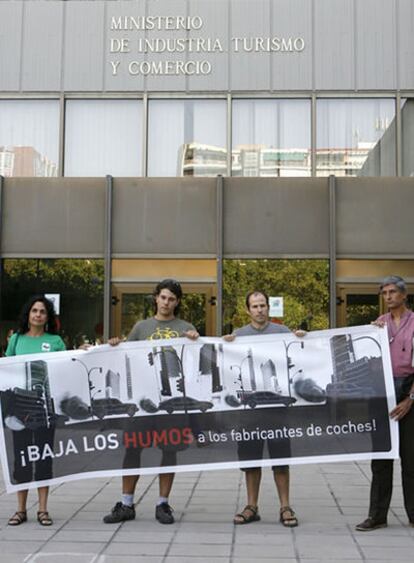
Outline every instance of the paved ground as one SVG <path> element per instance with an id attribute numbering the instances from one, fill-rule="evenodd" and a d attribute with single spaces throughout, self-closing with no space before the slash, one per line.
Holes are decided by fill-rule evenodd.
<path id="1" fill-rule="evenodd" d="M 270 471 L 265 469 L 260 506 L 262 521 L 243 526 L 232 526 L 233 513 L 245 504 L 244 486 L 239 470 L 178 474 L 171 501 L 175 509 L 176 524 L 168 526 L 158 524 L 154 519 L 154 503 L 157 493 L 157 479 L 146 477 L 140 481 L 137 520 L 117 525 L 104 525 L 101 518 L 119 497 L 120 479 L 86 480 L 54 487 L 51 492 L 50 511 L 56 521 L 51 528 L 41 528 L 35 520 L 36 509 L 35 494 L 30 492 L 29 522 L 15 528 L 7 527 L 7 519 L 15 510 L 15 496 L 6 494 L 2 485 L 0 504 L 0 560 L 9 563 L 21 562 L 52 563 L 125 563 L 132 562 L 159 563 L 264 563 L 274 560 L 285 563 L 352 562 L 393 562 L 412 561 L 414 552 L 414 528 L 408 527 L 403 507 L 398 475 L 388 528 L 366 533 L 354 533 L 354 525 L 366 516 L 370 468 L 366 462 L 301 466 L 292 468 L 292 502 L 300 519 L 300 527 L 291 530 L 283 528 L 277 521 L 277 505 Z"/>

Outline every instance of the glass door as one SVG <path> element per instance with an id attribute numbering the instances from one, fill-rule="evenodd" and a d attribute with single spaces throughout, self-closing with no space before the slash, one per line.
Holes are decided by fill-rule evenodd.
<path id="1" fill-rule="evenodd" d="M 379 292 L 379 284 L 340 284 L 337 288 L 337 327 L 362 325 L 370 323 L 380 315 L 386 312 L 386 308 Z M 414 287 L 412 284 L 407 286 L 408 290 L 407 305 L 411 309 L 413 309 L 414 301 Z"/>
<path id="2" fill-rule="evenodd" d="M 154 314 L 154 309 L 152 293 L 155 286 L 144 284 L 124 284 L 120 283 L 112 285 L 112 332 L 114 336 L 127 336 L 135 323 L 140 320 L 150 317 Z M 182 283 L 183 297 L 179 316 L 195 326 L 201 336 L 214 335 L 215 331 L 215 288 L 213 284 L 188 284 Z"/>
<path id="3" fill-rule="evenodd" d="M 377 318 L 380 314 L 381 301 L 377 285 L 365 284 L 347 284 L 343 286 L 338 286 L 337 299 L 338 310 L 337 323 L 339 327 L 344 326 L 354 326 L 368 324 Z"/>

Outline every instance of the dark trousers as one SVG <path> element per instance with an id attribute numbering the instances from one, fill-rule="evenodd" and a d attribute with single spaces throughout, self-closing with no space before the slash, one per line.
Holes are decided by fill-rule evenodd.
<path id="1" fill-rule="evenodd" d="M 414 404 L 411 409 L 405 417 L 399 421 L 400 454 L 401 462 L 402 485 L 403 489 L 404 505 L 410 522 L 414 523 Z M 386 521 L 392 494 L 393 472 L 393 460 L 373 460 L 371 464 L 372 478 L 370 497 L 370 501 L 369 516 L 379 521 Z M 396 393 L 397 401 L 401 400 L 401 394 L 396 385 Z"/>

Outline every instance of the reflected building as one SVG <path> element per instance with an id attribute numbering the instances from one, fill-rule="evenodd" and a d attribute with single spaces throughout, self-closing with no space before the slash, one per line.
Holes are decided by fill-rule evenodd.
<path id="1" fill-rule="evenodd" d="M 361 175 L 360 173 L 371 151 L 372 151 L 376 143 L 360 143 L 357 148 L 353 148 L 337 149 L 333 148 L 329 149 L 318 149 L 316 152 L 316 164 L 318 172 L 318 176 L 328 176 L 333 174 L 338 177 L 355 176 Z"/>
<path id="2" fill-rule="evenodd" d="M 232 152 L 232 175 L 242 177 L 305 177 L 310 176 L 311 168 L 311 152 L 307 149 L 281 149 L 269 147 L 262 145 L 238 145 Z"/>
<path id="3" fill-rule="evenodd" d="M 25 177 L 29 176 L 42 177 L 57 177 L 57 165 L 49 160 L 47 157 L 43 156 L 31 146 L 0 146 L 0 175 L 7 177 Z"/>
<path id="4" fill-rule="evenodd" d="M 252 145 L 237 146 L 231 153 L 232 171 L 232 177 L 311 177 L 311 149 L 290 149 L 270 148 L 263 145 Z M 376 143 L 372 142 L 359 142 L 357 147 L 335 148 L 320 148 L 315 151 L 316 165 L 318 176 L 323 177 L 333 175 L 341 177 L 374 175 L 372 168 L 379 166 L 379 159 L 385 160 L 391 156 L 384 149 L 384 141 L 384 137 Z M 195 142 L 182 145 L 179 150 L 177 176 L 211 177 L 218 175 L 226 175 L 227 167 L 227 152 L 225 148 L 200 144 Z M 395 150 L 392 143 L 389 150 Z"/>
<path id="5" fill-rule="evenodd" d="M 227 171 L 227 152 L 225 148 L 195 143 L 184 143 L 180 148 L 178 154 L 178 163 L 177 176 L 183 176 L 210 177 L 220 175 L 226 175 Z"/>

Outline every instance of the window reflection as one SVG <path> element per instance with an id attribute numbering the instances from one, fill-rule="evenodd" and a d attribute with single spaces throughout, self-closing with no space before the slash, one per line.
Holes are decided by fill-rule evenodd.
<path id="1" fill-rule="evenodd" d="M 219 174 L 225 175 L 227 167 L 226 136 L 226 104 L 224 100 L 151 100 L 149 104 L 148 163 L 148 176 L 215 176 Z"/>
<path id="2" fill-rule="evenodd" d="M 347 100 L 335 99 L 317 100 L 317 136 L 316 167 L 318 176 L 327 176 L 333 174 L 337 176 L 391 176 L 396 174 L 395 149 L 395 102 L 391 99 L 352 99 Z"/>
<path id="3" fill-rule="evenodd" d="M 103 335 L 103 295 L 104 265 L 103 260 L 89 259 L 63 259 L 6 259 L 2 261 L 1 276 L 1 300 L 0 329 L 1 343 L 5 342 L 8 330 L 17 328 L 17 321 L 22 306 L 31 295 L 47 293 L 60 294 L 60 316 L 61 334 L 69 349 L 85 341 L 100 343 Z"/>
<path id="4" fill-rule="evenodd" d="M 65 176 L 104 176 L 108 174 L 115 176 L 142 176 L 142 102 L 138 100 L 67 100 L 66 105 L 65 150 Z"/>
<path id="5" fill-rule="evenodd" d="M 259 288 L 270 296 L 284 297 L 283 318 L 273 319 L 274 321 L 281 322 L 293 330 L 300 327 L 306 330 L 317 330 L 329 328 L 329 260 L 299 259 L 251 259 L 247 260 L 231 259 L 225 259 L 223 266 L 223 334 L 229 334 L 236 328 L 249 322 L 246 312 L 245 303 L 245 295 L 254 288 Z"/>
<path id="6" fill-rule="evenodd" d="M 55 100 L 0 100 L 0 175 L 7 177 L 55 177 L 58 173 L 59 116 L 59 102 Z"/>
<path id="7" fill-rule="evenodd" d="M 414 99 L 404 99 L 402 102 L 401 116 L 402 128 L 402 172 L 403 176 L 414 176 Z"/>
<path id="8" fill-rule="evenodd" d="M 232 120 L 233 124 L 232 137 L 232 176 L 239 176 L 284 177 L 291 176 L 310 176 L 311 170 L 310 143 L 311 135 L 310 100 L 234 100 Z"/>

